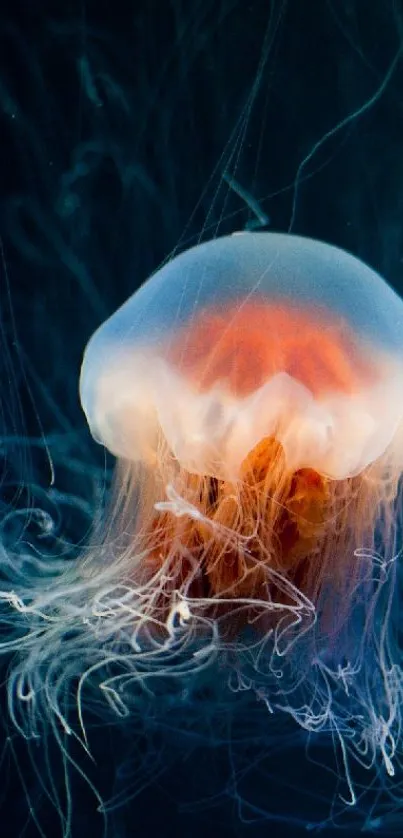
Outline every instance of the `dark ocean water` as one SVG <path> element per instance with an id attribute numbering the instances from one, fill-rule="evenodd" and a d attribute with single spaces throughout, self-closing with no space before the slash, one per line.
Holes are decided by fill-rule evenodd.
<path id="1" fill-rule="evenodd" d="M 0 343 L 3 513 L 21 510 L 23 524 L 4 525 L 4 566 L 14 565 L 23 540 L 42 548 L 44 522 L 25 510 L 39 509 L 57 525 L 46 541 L 42 554 L 73 562 L 103 501 L 112 462 L 90 439 L 78 400 L 78 377 L 83 349 L 90 335 L 171 253 L 210 238 L 250 227 L 258 218 L 265 229 L 292 232 L 321 239 L 347 249 L 379 271 L 396 290 L 403 289 L 403 10 L 392 0 L 113 0 L 3 1 L 0 7 L 0 207 L 1 216 Z M 382 801 L 376 813 L 366 795 L 355 812 L 338 817 L 337 763 L 329 739 L 306 744 L 297 728 L 269 716 L 262 705 L 249 705 L 243 693 L 220 705 L 219 671 L 212 683 L 203 684 L 179 705 L 174 697 L 162 698 L 153 711 L 142 694 L 128 721 L 106 720 L 95 704 L 88 720 L 93 761 L 56 726 L 59 741 L 106 801 L 113 799 L 105 826 L 107 838 L 222 836 L 296 836 L 323 823 L 323 835 L 333 824 L 355 835 L 364 828 L 377 834 L 401 834 L 403 821 Z M 0 836 L 98 838 L 105 828 L 94 793 L 55 743 L 53 724 L 45 720 L 29 744 L 17 733 L 7 707 L 8 657 L 2 672 L 3 743 L 0 747 Z M 14 629 L 12 612 L 2 623 L 1 638 L 9 639 Z M 23 577 L 27 569 L 23 563 L 15 573 Z M 368 782 L 358 771 L 360 788 Z"/>

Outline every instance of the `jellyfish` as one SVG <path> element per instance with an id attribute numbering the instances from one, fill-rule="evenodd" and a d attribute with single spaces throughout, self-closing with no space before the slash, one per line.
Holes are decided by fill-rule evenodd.
<path id="1" fill-rule="evenodd" d="M 374 571 L 363 557 L 380 549 L 384 562 L 393 555 L 395 530 L 392 510 L 402 465 L 400 426 L 402 410 L 398 396 L 401 371 L 403 305 L 391 289 L 370 269 L 339 249 L 307 239 L 274 233 L 241 233 L 199 245 L 167 263 L 94 334 L 85 352 L 80 381 L 81 400 L 92 434 L 125 465 L 123 517 L 137 513 L 130 571 L 134 579 L 158 579 L 158 595 L 151 584 L 151 598 L 160 618 L 169 614 L 174 600 L 188 616 L 200 602 L 226 606 L 229 626 L 236 601 L 243 600 L 243 622 L 255 623 L 256 602 L 274 628 L 278 605 L 293 601 L 297 609 L 308 610 L 326 634 L 326 643 L 337 643 L 340 624 L 348 616 L 357 591 Z M 350 655 L 358 638 L 350 637 Z"/>
<path id="2" fill-rule="evenodd" d="M 350 761 L 394 775 L 401 753 L 401 674 L 396 623 L 396 593 L 399 576 L 399 489 L 403 462 L 402 409 L 399 395 L 403 361 L 403 303 L 381 277 L 355 257 L 335 247 L 307 238 L 271 232 L 244 232 L 201 244 L 168 261 L 93 335 L 84 354 L 80 383 L 81 400 L 93 437 L 119 459 L 110 536 L 119 541 L 122 576 L 131 591 L 137 591 L 137 608 L 131 619 L 132 647 L 140 659 L 157 659 L 179 643 L 196 669 L 217 656 L 272 711 L 287 713 L 308 733 L 326 731 L 336 740 L 342 756 L 349 804 L 357 802 Z"/>
<path id="3" fill-rule="evenodd" d="M 20 615 L 24 628 L 7 649 L 18 648 L 18 658 L 9 677 L 9 702 L 14 723 L 26 734 L 37 736 L 49 722 L 66 758 L 65 735 L 74 735 L 89 750 L 85 708 L 99 706 L 101 697 L 113 714 L 125 720 L 140 707 L 144 718 L 153 702 L 163 705 L 178 726 L 201 728 L 206 711 L 195 698 L 208 683 L 211 703 L 235 702 L 248 695 L 248 726 L 256 715 L 261 737 L 274 723 L 277 738 L 285 718 L 295 736 L 329 741 L 337 752 L 337 773 L 344 785 L 339 797 L 340 811 L 374 812 L 362 803 L 365 771 L 374 796 L 389 793 L 393 809 L 400 804 L 396 774 L 402 762 L 402 677 L 399 630 L 400 544 L 400 488 L 403 463 L 402 408 L 399 395 L 403 369 L 403 302 L 378 274 L 353 256 L 333 246 L 307 238 L 271 232 L 243 232 L 202 243 L 167 261 L 91 338 L 84 353 L 80 379 L 80 398 L 92 436 L 118 460 L 111 495 L 89 545 L 45 590 L 38 580 L 35 592 L 1 594 Z"/>

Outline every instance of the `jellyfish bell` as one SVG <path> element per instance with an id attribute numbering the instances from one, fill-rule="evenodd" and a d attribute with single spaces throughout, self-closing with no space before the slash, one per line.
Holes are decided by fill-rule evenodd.
<path id="1" fill-rule="evenodd" d="M 246 456 L 262 438 L 275 436 L 283 447 L 289 468 L 311 467 L 335 480 L 353 476 L 380 457 L 391 443 L 401 419 L 400 401 L 397 396 L 403 362 L 403 303 L 376 273 L 343 250 L 308 239 L 273 233 L 241 233 L 202 244 L 173 259 L 148 280 L 92 337 L 85 353 L 80 382 L 81 400 L 93 435 L 113 453 L 130 461 L 144 461 L 156 454 L 157 441 L 161 433 L 178 463 L 189 472 L 221 478 L 234 478 Z"/>

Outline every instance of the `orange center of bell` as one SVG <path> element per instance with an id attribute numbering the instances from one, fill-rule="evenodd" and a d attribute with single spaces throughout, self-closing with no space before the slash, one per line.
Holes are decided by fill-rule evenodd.
<path id="1" fill-rule="evenodd" d="M 259 388 L 274 375 L 281 372 L 287 373 L 307 387 L 316 396 L 332 391 L 353 393 L 374 379 L 374 369 L 362 356 L 352 331 L 344 321 L 331 318 L 326 312 L 318 314 L 307 309 L 301 310 L 290 304 L 283 303 L 271 304 L 264 301 L 233 301 L 226 307 L 205 310 L 180 332 L 169 348 L 167 355 L 180 371 L 193 381 L 201 392 L 208 390 L 216 383 L 223 382 L 234 396 L 244 397 Z"/>

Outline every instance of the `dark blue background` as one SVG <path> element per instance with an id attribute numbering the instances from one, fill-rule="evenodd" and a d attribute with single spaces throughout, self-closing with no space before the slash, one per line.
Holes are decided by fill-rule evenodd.
<path id="1" fill-rule="evenodd" d="M 270 220 L 268 229 L 289 230 L 344 246 L 379 270 L 398 289 L 402 286 L 403 134 L 403 15 L 398 4 L 384 0 L 249 0 L 105 0 L 98 2 L 3 2 L 0 9 L 0 164 L 2 356 L 0 360 L 2 432 L 35 437 L 64 431 L 76 433 L 84 474 L 73 477 L 60 466 L 57 477 L 63 489 L 86 495 L 85 470 L 102 461 L 102 454 L 89 440 L 78 402 L 77 383 L 81 355 L 88 336 L 173 250 L 246 226 L 254 216 L 222 177 L 227 171 L 257 199 Z M 229 766 L 225 749 L 170 766 L 169 746 L 160 752 L 161 778 L 153 775 L 146 789 L 112 817 L 110 836 L 298 835 L 296 782 L 306 763 L 292 763 L 294 778 L 278 792 L 288 804 L 289 824 L 260 821 L 250 827 L 241 823 L 231 796 L 207 811 L 182 812 L 184 802 L 214 795 Z M 27 789 L 51 836 L 57 823 L 22 744 L 13 739 L 14 756 L 5 745 L 0 786 L 4 786 L 1 836 L 21 834 L 27 818 Z M 75 780 L 73 837 L 103 834 L 86 788 Z M 100 729 L 97 739 L 98 775 L 108 789 L 111 753 L 121 746 L 113 729 Z M 45 457 L 28 461 L 18 452 L 17 469 L 26 488 L 32 470 L 45 488 L 48 475 Z M 159 751 L 158 731 L 150 732 L 137 746 L 140 754 Z M 277 750 L 278 770 L 287 778 L 291 749 Z M 78 541 L 82 534 L 80 517 L 70 513 L 66 525 Z M 268 781 L 263 769 L 252 777 L 257 797 Z M 23 835 L 38 835 L 31 819 Z M 25 790 L 16 765 L 23 767 Z"/>

